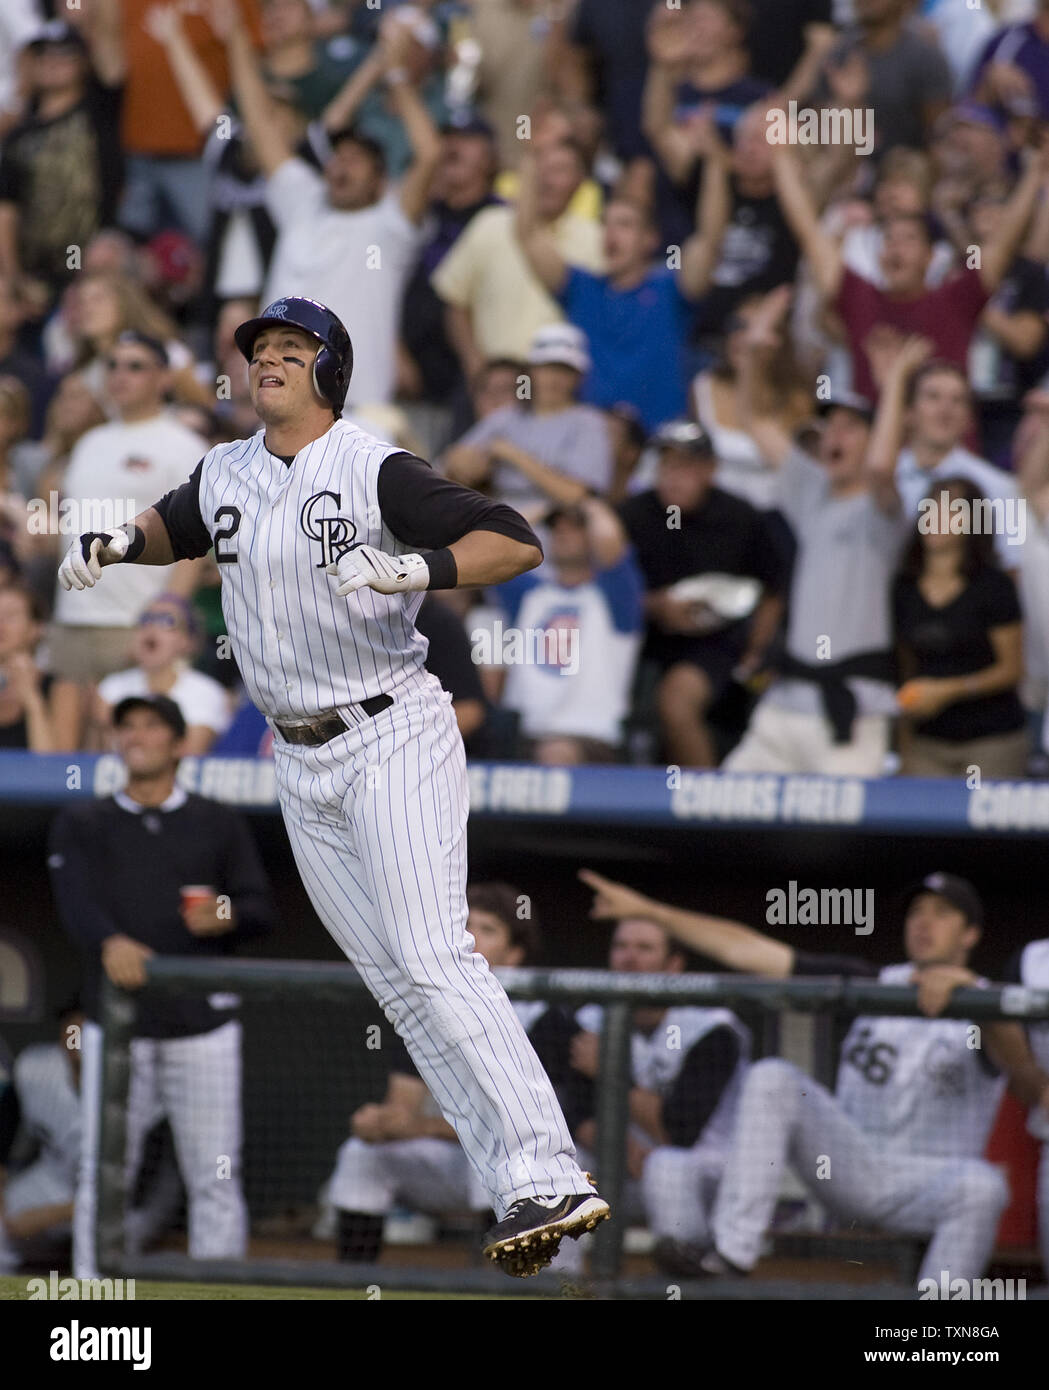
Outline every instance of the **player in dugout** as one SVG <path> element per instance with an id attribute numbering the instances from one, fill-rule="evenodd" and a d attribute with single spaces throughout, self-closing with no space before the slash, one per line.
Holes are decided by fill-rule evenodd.
<path id="1" fill-rule="evenodd" d="M 81 1058 L 80 1036 L 84 1019 L 78 999 L 71 999 L 57 1011 L 58 1033 L 55 1042 L 30 1044 L 22 1049 L 14 1063 L 10 1085 L 4 1087 L 0 1076 L 0 1273 L 17 1270 L 20 1266 L 64 1264 L 68 1261 L 72 1230 L 73 1206 L 80 1152 L 81 1116 L 78 1096 Z"/>
<path id="2" fill-rule="evenodd" d="M 648 1225 L 656 1238 L 654 1257 L 662 1270 L 679 1273 L 681 1239 L 686 1230 L 694 1239 L 707 1230 L 706 1223 L 732 1142 L 737 1108 L 752 1049 L 749 1031 L 727 1007 L 658 1006 L 633 1009 L 631 1036 L 631 1081 L 626 1156 L 627 1180 L 620 1204 L 627 1219 Z M 617 919 L 609 951 L 608 968 L 615 973 L 678 974 L 687 968 L 686 953 L 661 921 L 633 912 Z M 571 1064 L 582 1082 L 573 1112 L 573 1134 L 584 1163 L 591 1163 L 597 1142 L 595 1083 L 599 1070 L 604 1007 L 587 1003 L 574 1016 L 581 1030 L 570 1041 Z"/>
<path id="3" fill-rule="evenodd" d="M 824 975 L 872 977 L 886 984 L 916 984 L 923 1018 L 882 1016 L 856 1017 L 843 1043 L 835 1095 L 793 1064 L 775 1057 L 754 1063 L 743 1086 L 733 1144 L 711 1220 L 711 1241 L 680 1244 L 681 1269 L 694 1277 L 748 1275 L 758 1260 L 788 1163 L 822 1206 L 839 1219 L 930 1238 L 919 1277 L 979 1278 L 991 1252 L 1010 1189 L 1001 1173 L 982 1158 L 1008 1077 L 1029 1070 L 1027 1044 L 1018 1024 L 989 1022 L 982 1027 L 982 1047 L 971 1046 L 972 1026 L 967 1020 L 938 1018 L 955 988 L 987 984 L 966 965 L 981 936 L 985 909 L 971 883 L 948 873 L 930 873 L 908 892 L 904 909 L 905 962 L 880 968 L 867 960 L 824 953 L 806 953 L 740 923 L 667 905 L 584 869 L 579 877 L 596 892 L 591 915 L 598 919 L 641 916 L 659 923 L 680 943 L 730 969 L 773 978 Z"/>

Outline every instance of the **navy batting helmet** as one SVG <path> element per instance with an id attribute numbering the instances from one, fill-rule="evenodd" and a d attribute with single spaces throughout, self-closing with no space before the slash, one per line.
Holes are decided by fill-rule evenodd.
<path id="1" fill-rule="evenodd" d="M 274 301 L 265 308 L 259 316 L 240 325 L 234 335 L 237 347 L 250 363 L 255 339 L 264 328 L 284 325 L 297 328 L 318 339 L 322 346 L 315 359 L 313 369 L 314 385 L 319 395 L 330 403 L 336 415 L 341 414 L 353 368 L 353 351 L 349 334 L 340 319 L 326 306 L 310 298 L 291 296 Z"/>

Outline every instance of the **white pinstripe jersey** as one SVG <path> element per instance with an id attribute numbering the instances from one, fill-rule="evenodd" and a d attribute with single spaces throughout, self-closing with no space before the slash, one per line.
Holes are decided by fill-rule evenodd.
<path id="1" fill-rule="evenodd" d="M 1004 1079 L 983 1066 L 981 1049 L 970 1045 L 970 1023 L 962 1019 L 869 1016 L 856 1018 L 843 1043 L 835 1095 L 846 1113 L 867 1133 L 920 1156 L 982 1157 L 1004 1088 Z M 878 980 L 889 985 L 911 982 L 914 966 L 902 964 L 882 968 Z"/>
<path id="2" fill-rule="evenodd" d="M 249 697 L 269 717 L 304 718 L 390 692 L 403 678 L 422 669 L 428 643 L 413 627 L 423 593 L 387 596 L 368 588 L 339 599 L 324 567 L 352 545 L 365 544 L 394 555 L 413 550 L 384 526 L 377 497 L 377 478 L 383 460 L 404 451 L 371 435 L 342 419 L 298 454 L 290 466 L 266 449 L 263 429 L 249 439 L 215 446 L 203 459 L 199 491 L 200 513 L 213 542 L 222 578 L 222 606 L 228 635 Z"/>
<path id="3" fill-rule="evenodd" d="M 751 1037 L 749 1029 L 728 1008 L 668 1007 L 654 1032 L 646 1035 L 635 1027 L 631 1034 L 632 1083 L 666 1097 L 691 1049 L 709 1033 L 720 1027 L 727 1027 L 739 1041 L 738 1062 L 700 1136 L 704 1146 L 729 1147 L 733 1133 L 738 1099 L 750 1061 Z M 584 1030 L 600 1033 L 603 1027 L 604 1009 L 601 1005 L 587 1004 L 576 1012 L 576 1020 Z"/>

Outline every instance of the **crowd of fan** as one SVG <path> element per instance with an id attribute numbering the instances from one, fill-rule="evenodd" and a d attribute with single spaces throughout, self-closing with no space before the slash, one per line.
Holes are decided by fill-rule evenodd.
<path id="1" fill-rule="evenodd" d="M 472 753 L 560 763 L 629 760 L 758 772 L 1020 776 L 1041 771 L 1049 676 L 1049 0 L 688 0 L 674 7 L 657 0 L 216 0 L 204 7 L 140 0 L 9 0 L 0 21 L 0 745 L 44 751 L 106 747 L 110 709 L 129 693 L 170 693 L 186 715 L 188 752 L 267 753 L 265 719 L 240 698 L 211 560 L 118 571 L 96 591 L 55 595 L 55 567 L 73 534 L 128 520 L 185 479 L 207 448 L 257 429 L 233 328 L 281 294 L 308 294 L 340 314 L 356 346 L 347 417 L 522 511 L 544 540 L 544 566 L 496 590 L 428 598 L 420 622 Z"/>

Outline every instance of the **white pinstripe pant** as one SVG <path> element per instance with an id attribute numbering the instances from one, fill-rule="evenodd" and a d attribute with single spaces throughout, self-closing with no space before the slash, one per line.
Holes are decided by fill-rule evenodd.
<path id="1" fill-rule="evenodd" d="M 519 1198 L 589 1191 L 554 1092 L 506 995 L 466 933 L 466 830 L 468 799 L 465 754 L 447 693 L 426 673 L 392 690 L 396 704 L 371 719 L 340 709 L 354 726 L 319 748 L 273 742 L 279 800 L 300 875 L 319 917 L 359 972 L 406 1046 L 425 1083 L 452 1127 L 500 1219 Z"/>
<path id="2" fill-rule="evenodd" d="M 660 1146 L 653 1149 L 646 1159 L 641 1182 L 648 1223 L 654 1236 L 669 1236 L 682 1241 L 704 1244 L 710 1240 L 709 1222 L 719 1183 L 725 1168 L 727 1156 L 724 1150 L 700 1143 L 691 1148 Z"/>
<path id="3" fill-rule="evenodd" d="M 140 1166 L 146 1134 L 160 1118 L 167 1116 L 173 1135 L 178 1165 L 187 1192 L 189 1252 L 195 1259 L 243 1257 L 247 1242 L 247 1213 L 241 1185 L 242 1118 L 241 1113 L 241 1024 L 234 1019 L 207 1033 L 172 1039 L 135 1038 L 131 1044 L 131 1070 L 126 1119 L 127 1131 L 125 1170 L 128 1193 Z M 82 1033 L 81 1103 L 83 1116 L 81 1166 L 74 1210 L 74 1276 L 80 1278 L 96 1277 L 93 1234 L 96 1208 L 95 1169 L 98 1145 L 98 1114 L 101 1085 L 101 1028 L 86 1021 Z M 229 1158 L 230 1177 L 218 1176 L 221 1157 Z M 127 1212 L 127 1231 L 132 1232 L 136 1223 L 134 1212 Z"/>
<path id="4" fill-rule="evenodd" d="M 451 1140 L 425 1137 L 370 1144 L 353 1136 L 340 1146 L 329 1188 L 330 1203 L 341 1210 L 386 1216 L 398 1201 L 418 1211 L 437 1214 L 468 1209 L 484 1211 L 488 1205 L 487 1193 L 471 1180 L 473 1174 L 460 1145 Z"/>
<path id="5" fill-rule="evenodd" d="M 916 1155 L 889 1146 L 861 1129 L 826 1089 L 788 1061 L 768 1057 L 752 1065 L 744 1083 L 733 1144 L 718 1193 L 711 1224 L 719 1252 L 734 1263 L 748 1270 L 757 1262 L 788 1161 L 820 1203 L 840 1219 L 874 1225 L 892 1232 L 930 1236 L 919 1277 L 939 1280 L 942 1273 L 972 1279 L 980 1276 L 991 1254 L 1001 1214 L 1008 1203 L 1009 1189 L 1000 1171 L 980 1158 Z M 833 1164 L 830 1177 L 821 1181 L 815 1176 L 827 1158 Z"/>

